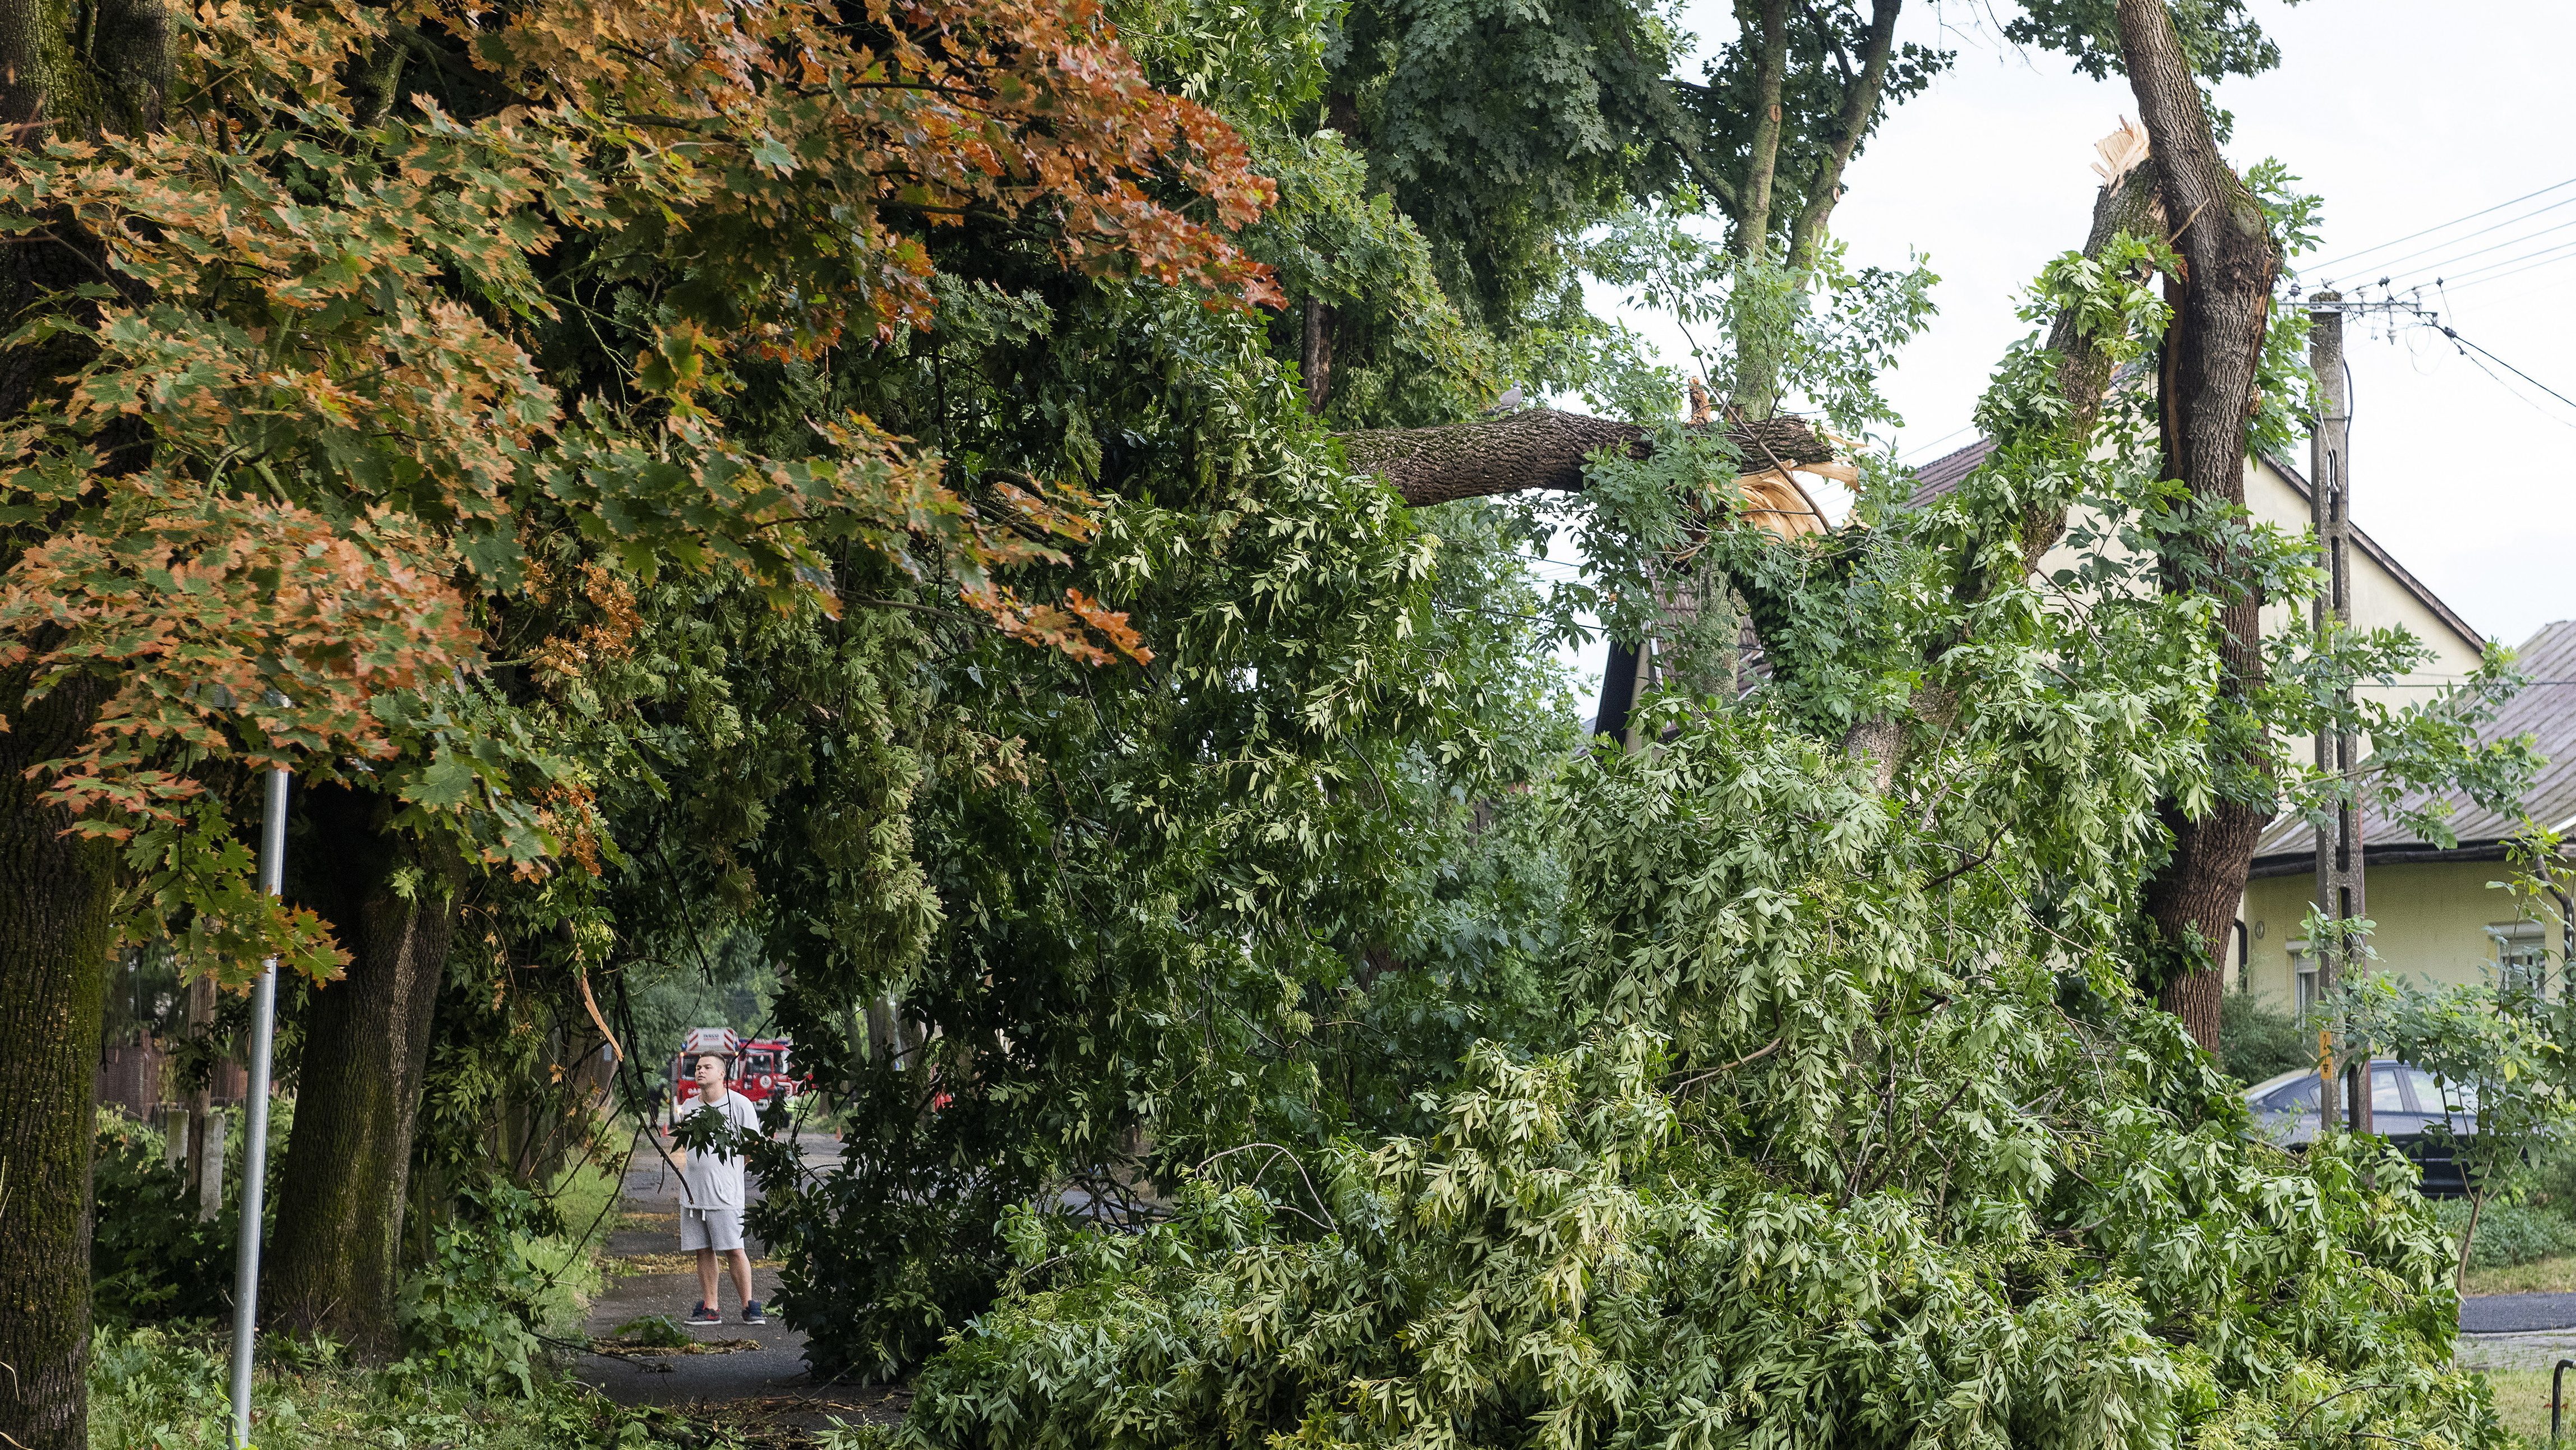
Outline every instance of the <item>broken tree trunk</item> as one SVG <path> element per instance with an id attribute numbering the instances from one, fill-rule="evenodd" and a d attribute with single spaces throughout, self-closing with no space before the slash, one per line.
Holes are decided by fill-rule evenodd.
<path id="1" fill-rule="evenodd" d="M 1619 449 L 1640 460 L 1652 454 L 1651 435 L 1644 426 L 1532 407 L 1489 420 L 1421 429 L 1365 430 L 1339 435 L 1351 466 L 1385 476 L 1409 505 L 1420 506 L 1536 489 L 1575 492 L 1583 490 L 1585 459 L 1604 449 Z M 1800 418 L 1780 417 L 1726 427 L 1724 435 L 1738 447 L 1748 468 L 1776 472 L 1784 466 L 1831 463 L 1835 447 Z M 1813 506 L 1800 498 L 1792 505 L 1750 497 L 1749 504 L 1811 514 Z"/>
<path id="2" fill-rule="evenodd" d="M 2097 198 L 2084 256 L 2098 259 L 2121 234 L 2144 237 L 2161 234 L 2158 173 L 2147 138 L 2124 120 L 2120 129 L 2097 144 L 2105 182 Z M 2059 356 L 2058 386 L 2068 408 L 2062 426 L 2073 449 L 2087 452 L 2115 369 L 2108 351 L 2078 328 L 2078 313 L 2071 308 L 2053 321 L 2047 346 Z M 2023 572 L 2030 575 L 2064 534 L 2071 495 L 2033 501 L 2022 520 Z"/>
<path id="3" fill-rule="evenodd" d="M 2165 335 L 2159 389 L 2164 476 L 2183 482 L 2200 502 L 2243 507 L 2247 440 L 2278 257 L 2262 207 L 2219 154 L 2203 98 L 2163 0 L 2119 0 L 2117 14 L 2124 60 L 2157 161 L 2159 191 L 2184 274 L 2167 285 L 2174 313 Z M 2195 818 L 2170 802 L 2162 810 L 2174 838 L 2174 854 L 2148 885 L 2143 908 L 2171 955 L 2159 996 L 2204 1047 L 2216 1047 L 2223 978 L 2216 954 L 2229 939 L 2256 841 L 2271 815 L 2242 778 L 2231 791 L 2224 777 L 2262 771 L 2259 738 L 2217 765 L 2223 784 L 2206 810 Z M 2166 588 L 2217 595 L 2222 708 L 2240 708 L 2264 678 L 2258 591 L 2234 545 L 2214 540 L 2183 546 L 2200 552 L 2167 561 Z"/>

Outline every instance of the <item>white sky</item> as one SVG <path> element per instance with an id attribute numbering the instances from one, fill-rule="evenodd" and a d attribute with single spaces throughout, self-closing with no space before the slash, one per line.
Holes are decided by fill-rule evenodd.
<path id="1" fill-rule="evenodd" d="M 2461 0 L 2438 6 L 2392 0 L 2253 1 L 2285 57 L 2277 71 L 2224 84 L 2218 98 L 2237 117 L 2229 158 L 2241 168 L 2277 156 L 2324 201 L 2323 245 L 2301 263 L 2313 283 L 2316 265 L 2576 176 L 2576 91 L 2566 79 L 2576 8 L 2546 0 Z M 1897 441 L 1908 462 L 1924 462 L 1969 440 L 1962 429 L 1994 363 L 2019 332 L 2012 298 L 2048 257 L 2082 243 L 2095 193 L 2092 142 L 2136 110 L 2124 80 L 2089 82 L 2053 53 L 2015 51 L 1986 17 L 2011 11 L 2007 0 L 1914 0 L 1901 34 L 1960 52 L 1956 67 L 1889 117 L 1852 170 L 1834 222 L 1855 264 L 1904 265 L 1911 247 L 1940 274 L 1939 316 L 1884 383 L 1906 424 Z M 2520 397 L 2461 357 L 2441 335 L 2419 329 L 2391 340 L 2356 332 L 2347 337 L 2354 382 L 2353 518 L 2480 631 L 2519 644 L 2546 622 L 2576 615 L 2576 409 L 2505 373 Z M 2576 244 L 2541 266 L 2459 290 L 2441 311 L 2458 332 L 2572 399 L 2576 392 Z M 2570 205 L 2448 247 L 2460 253 L 2567 226 L 2444 269 L 2446 276 L 2576 240 L 2576 185 L 2359 262 L 2368 282 L 2406 252 L 2566 199 Z M 1734 32 L 1729 0 L 1688 0 L 1682 23 L 1715 45 Z M 1624 313 L 1678 364 L 1689 360 L 1676 332 L 1648 314 Z M 2442 251 L 2402 266 L 2444 263 Z"/>

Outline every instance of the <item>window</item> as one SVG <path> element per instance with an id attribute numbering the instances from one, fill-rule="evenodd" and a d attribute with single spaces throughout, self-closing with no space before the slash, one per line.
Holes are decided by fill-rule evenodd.
<path id="1" fill-rule="evenodd" d="M 2500 991 L 2508 993 L 2520 992 L 2536 996 L 2546 995 L 2548 956 L 2545 930 L 2541 923 L 2529 921 L 2491 924 L 2486 930 L 2496 947 Z"/>
<path id="2" fill-rule="evenodd" d="M 2296 1012 L 2302 1016 L 2314 1007 L 2318 994 L 2318 963 L 2306 940 L 2295 940 L 2286 944 L 2294 974 L 2295 984 L 2294 999 Z"/>
<path id="3" fill-rule="evenodd" d="M 2320 1084 L 2317 1076 L 2312 1073 L 2295 1080 L 2265 1096 L 2261 1101 L 2260 1108 L 2269 1113 L 2304 1113 L 2312 1116 L 2316 1111 Z"/>
<path id="4" fill-rule="evenodd" d="M 2405 1085 L 2400 1078 L 2410 1072 L 2422 1077 L 2420 1069 L 2387 1061 L 2373 1063 L 2371 1077 L 2371 1107 L 2374 1115 L 2407 1113 L 2412 1110 L 2405 1097 Z"/>

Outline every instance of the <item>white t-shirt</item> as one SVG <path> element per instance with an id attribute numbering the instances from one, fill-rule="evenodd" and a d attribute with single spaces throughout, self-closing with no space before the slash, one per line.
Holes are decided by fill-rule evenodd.
<path id="1" fill-rule="evenodd" d="M 741 1210 L 746 1196 L 744 1161 L 739 1157 L 711 1149 L 689 1152 L 683 1171 L 684 1202 L 689 1208 Z M 722 1115 L 730 1128 L 758 1131 L 758 1113 L 746 1096 L 728 1090 L 724 1098 L 716 1102 L 698 1101 L 684 1114 L 688 1119 L 710 1111 Z"/>

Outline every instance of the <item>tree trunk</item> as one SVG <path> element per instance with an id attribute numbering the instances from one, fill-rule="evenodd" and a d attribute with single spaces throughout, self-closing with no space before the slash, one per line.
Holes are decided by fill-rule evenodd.
<path id="1" fill-rule="evenodd" d="M 1638 459 L 1651 454 L 1647 430 L 1640 426 L 1542 408 L 1528 408 L 1487 421 L 1430 428 L 1366 430 L 1338 435 L 1352 467 L 1383 474 L 1411 506 L 1420 506 L 1534 489 L 1581 492 L 1585 459 L 1604 449 L 1623 449 Z M 1835 456 L 1831 445 L 1799 418 L 1781 418 L 1730 427 L 1725 434 L 1744 452 L 1748 466 L 1828 462 Z"/>
<path id="2" fill-rule="evenodd" d="M 2125 63 L 2154 152 L 2164 208 L 2185 273 L 2168 287 L 2175 314 L 2166 334 L 2159 378 L 2165 476 L 2184 482 L 2198 500 L 2243 507 L 2248 429 L 2256 403 L 2256 378 L 2278 260 L 2260 204 L 2219 155 L 2204 103 L 2163 0 L 2119 0 L 2117 11 Z M 2262 768 L 2258 746 L 2217 764 L 2222 784 L 2207 812 L 2196 819 L 2167 808 L 2175 851 L 2147 888 L 2143 907 L 2164 947 L 2188 958 L 2168 961 L 2160 994 L 2205 1047 L 2215 1048 L 2222 967 L 2218 960 L 2240 904 L 2254 844 L 2271 815 L 2248 777 Z M 2172 590 L 2214 591 L 2219 598 L 2220 710 L 2240 710 L 2263 677 L 2259 594 L 2233 550 L 2220 544 L 2203 557 L 2169 560 L 2165 585 Z"/>
<path id="3" fill-rule="evenodd" d="M 98 681 L 72 681 L 32 708 L 11 711 L 9 732 L 0 735 L 0 996 L 13 1020 L 0 1035 L 0 1083 L 8 1084 L 9 1109 L 0 1116 L 0 1350 L 10 1380 L 0 1398 L 0 1443 L 45 1450 L 83 1450 L 87 1443 L 85 1375 L 90 1333 L 91 1170 L 95 1131 L 94 1082 L 114 940 L 112 847 L 65 834 L 73 816 L 36 800 L 44 782 L 25 778 L 28 765 L 66 753 L 84 736 L 109 687 Z M 26 683 L 23 674 L 6 677 L 13 702 Z"/>
<path id="4" fill-rule="evenodd" d="M 412 1151 L 436 997 L 456 921 L 450 886 L 408 839 L 387 831 L 378 798 L 344 788 L 324 786 L 305 795 L 305 814 L 315 828 L 293 858 L 295 894 L 331 921 L 351 959 L 344 979 L 318 989 L 307 1012 L 292 1133 L 281 1167 L 275 1233 L 265 1259 L 264 1305 L 272 1322 L 295 1333 L 327 1332 L 366 1356 L 388 1355 L 398 1347 L 395 1306 Z"/>
<path id="5" fill-rule="evenodd" d="M 1769 246 L 1780 139 L 1783 127 L 1783 90 L 1787 60 L 1786 0 L 1760 0 L 1755 78 L 1755 113 L 1736 229 L 1730 241 L 1740 260 L 1730 290 L 1730 325 L 1735 349 L 1734 374 L 1729 391 L 1730 412 L 1740 418 L 1769 419 L 1776 409 L 1786 343 L 1780 311 L 1790 284 L 1772 260 Z"/>
<path id="6" fill-rule="evenodd" d="M 1874 0 L 1871 23 L 1863 44 L 1861 70 L 1857 76 L 1848 76 L 1834 138 L 1805 189 L 1804 204 L 1792 225 L 1787 261 L 1792 269 L 1803 272 L 1813 267 L 1841 189 L 1841 177 L 1862 141 L 1874 125 L 1893 48 L 1893 35 L 1903 0 Z"/>
<path id="7" fill-rule="evenodd" d="M 68 754 L 84 738 L 115 686 L 104 679 L 67 680 L 41 701 L 26 703 L 27 672 L 0 671 L 0 997 L 16 1019 L 0 1037 L 0 1077 L 12 1102 L 0 1119 L 0 1369 L 0 1443 L 28 1450 L 86 1450 L 86 1373 L 90 1331 L 91 1173 L 95 1134 L 94 1080 L 115 931 L 112 895 L 118 863 L 113 847 L 67 835 L 72 815 L 38 800 L 46 782 L 26 776 L 30 766 Z M 88 140 L 106 129 L 140 130 L 156 124 L 170 63 L 166 16 L 158 0 L 107 0 L 91 9 L 87 77 L 69 0 L 0 0 L 0 125 L 14 145 L 35 145 L 53 135 Z M 17 320 L 39 297 L 94 279 L 76 231 L 58 240 L 18 237 L 0 244 L 0 313 Z M 80 361 L 76 341 L 0 352 L 0 416 L 13 417 Z M 0 557 L 11 566 L 43 524 L 40 520 L 0 534 Z"/>
<path id="8" fill-rule="evenodd" d="M 1310 296 L 1304 303 L 1302 322 L 1301 374 L 1309 412 L 1318 416 L 1322 414 L 1330 393 L 1333 348 L 1331 308 L 1319 298 Z"/>
<path id="9" fill-rule="evenodd" d="M 1751 137 L 1734 250 L 1748 261 L 1758 263 L 1766 260 L 1779 144 L 1783 122 L 1783 94 L 1786 66 L 1786 0 L 1760 0 L 1754 129 Z"/>

